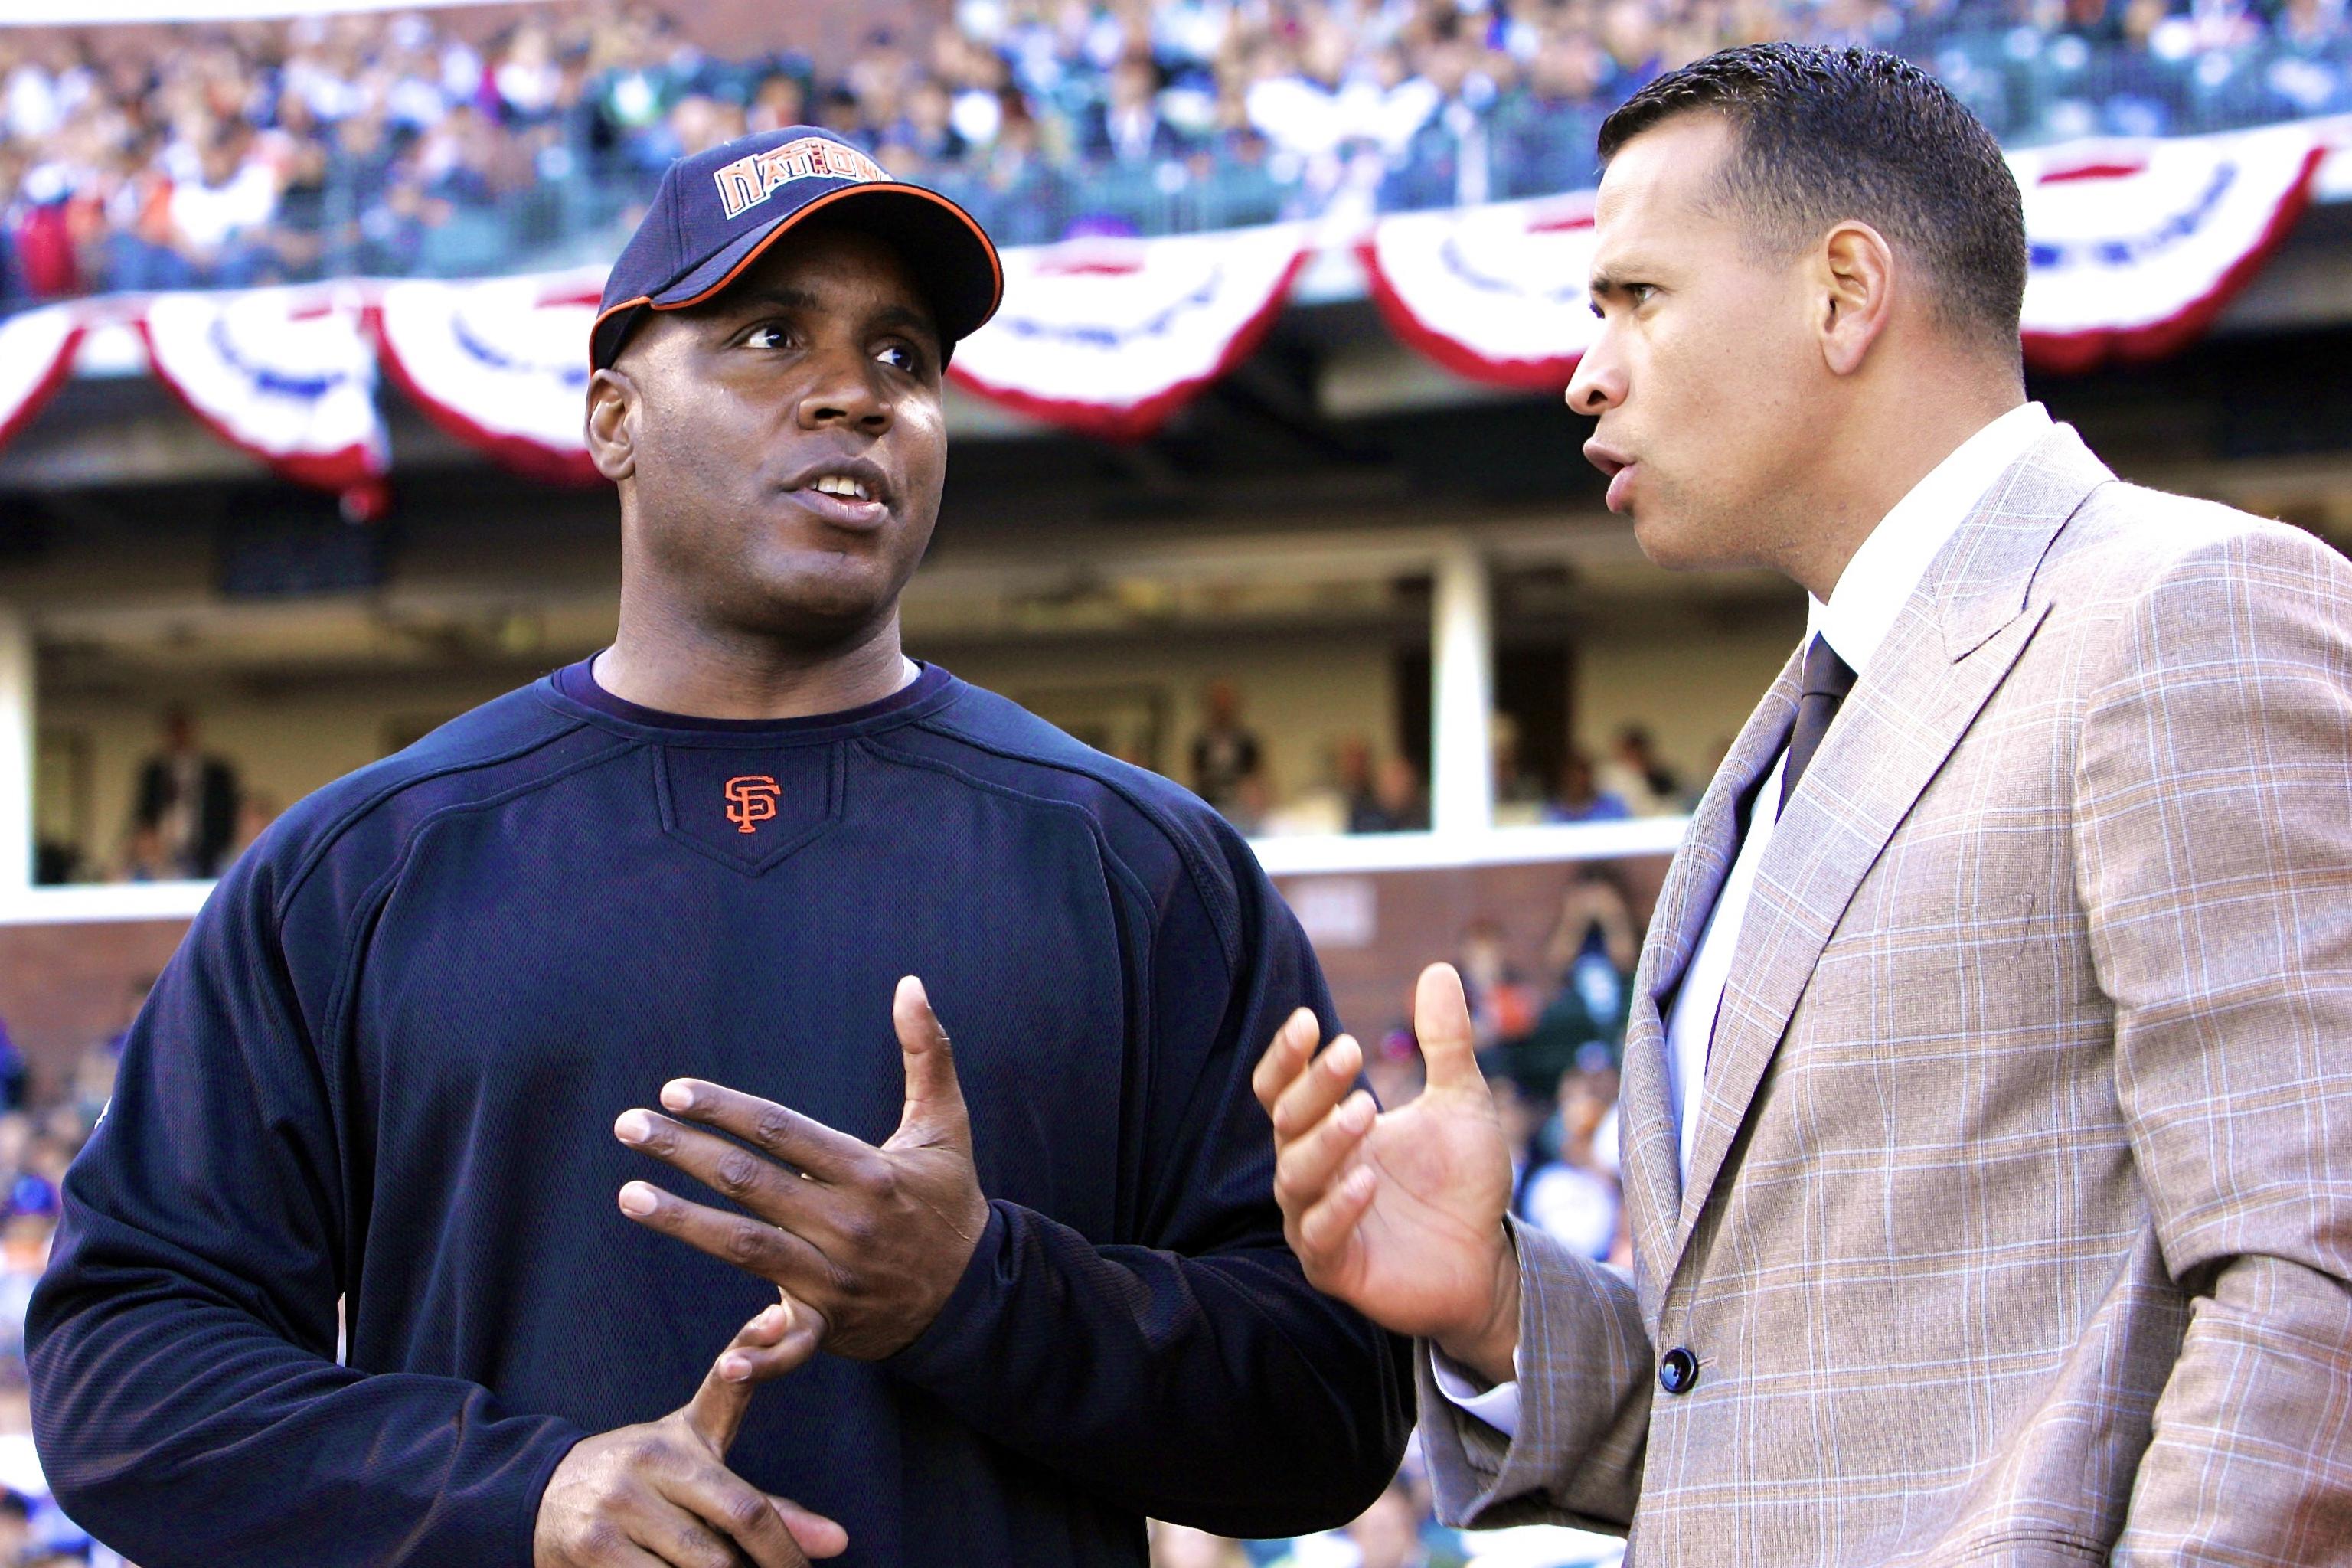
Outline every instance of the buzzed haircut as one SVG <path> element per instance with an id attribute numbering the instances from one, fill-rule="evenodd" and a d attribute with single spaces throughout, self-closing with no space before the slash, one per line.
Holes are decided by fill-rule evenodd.
<path id="1" fill-rule="evenodd" d="M 1906 259 L 1925 268 L 1935 289 L 1937 320 L 1947 330 L 2016 354 L 2028 258 L 2020 191 L 1995 138 L 1942 82 L 1906 58 L 1869 49 L 1775 42 L 1727 48 L 1662 76 L 1644 86 L 1603 121 L 1597 144 L 1604 164 L 1633 138 L 1671 118 L 1699 110 L 1721 114 L 1731 124 L 1735 143 L 1722 173 L 1723 194 L 1760 222 L 1759 240 L 1777 250 L 1808 247 L 1839 222 L 1861 221 L 1878 230 Z"/>

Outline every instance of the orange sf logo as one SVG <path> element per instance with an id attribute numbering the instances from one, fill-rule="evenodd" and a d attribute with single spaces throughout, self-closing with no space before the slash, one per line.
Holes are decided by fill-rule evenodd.
<path id="1" fill-rule="evenodd" d="M 729 779 L 724 787 L 728 819 L 736 824 L 742 834 L 751 834 L 757 832 L 757 824 L 775 818 L 780 787 L 774 779 L 768 775 L 746 775 Z"/>

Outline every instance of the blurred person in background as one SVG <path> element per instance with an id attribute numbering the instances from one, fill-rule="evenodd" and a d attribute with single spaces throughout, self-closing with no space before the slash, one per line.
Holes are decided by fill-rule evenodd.
<path id="1" fill-rule="evenodd" d="M 1154 1521 L 1150 1530 L 1150 1568 L 1250 1568 L 1251 1559 L 1240 1542 L 1189 1526 Z"/>
<path id="2" fill-rule="evenodd" d="M 1422 1538 L 1422 1506 L 1406 1486 L 1392 1485 L 1361 1515 L 1344 1529 L 1343 1535 L 1356 1553 L 1354 1568 L 1431 1568 L 1431 1556 Z"/>
<path id="3" fill-rule="evenodd" d="M 1162 115 L 1160 108 L 1160 77 L 1159 68 L 1148 54 L 1131 54 L 1123 58 L 1109 74 L 1107 97 L 1088 113 L 1079 146 L 1084 154 L 1102 161 L 1129 164 L 1150 164 L 1184 153 L 1186 141 Z"/>
<path id="4" fill-rule="evenodd" d="M 1420 773 L 1409 758 L 1395 753 L 1381 759 L 1372 770 L 1368 794 L 1352 793 L 1346 830 L 1357 834 L 1426 831 L 1430 824 L 1428 799 L 1423 792 Z"/>
<path id="5" fill-rule="evenodd" d="M 1634 816 L 1644 816 L 1669 814 L 1681 808 L 1681 784 L 1677 775 L 1658 758 L 1651 731 L 1643 724 L 1627 724 L 1621 729 L 1609 758 L 1597 769 L 1597 780 L 1602 791 L 1624 802 Z"/>
<path id="6" fill-rule="evenodd" d="M 4 1020 L 0 1020 L 0 1117 L 22 1112 L 27 1104 L 31 1079 L 30 1066 L 10 1034 Z"/>
<path id="7" fill-rule="evenodd" d="M 1567 823 L 1622 820 L 1633 815 L 1622 796 L 1599 787 L 1591 754 L 1582 749 L 1571 747 L 1563 760 L 1558 794 L 1546 806 L 1542 817 L 1547 822 Z"/>
<path id="8" fill-rule="evenodd" d="M 1193 792 L 1213 807 L 1228 814 L 1245 782 L 1260 773 L 1264 764 L 1260 737 L 1242 721 L 1243 703 L 1239 691 L 1232 681 L 1221 679 L 1209 683 L 1202 692 L 1203 723 L 1190 746 Z"/>
<path id="9" fill-rule="evenodd" d="M 1537 1001 L 1517 962 L 1510 955 L 1507 933 L 1501 923 L 1490 916 L 1481 916 L 1465 926 L 1457 947 L 1456 967 L 1463 978 L 1471 1010 L 1477 1046 L 1481 1053 L 1504 1051 L 1535 1023 Z"/>
<path id="10" fill-rule="evenodd" d="M 1622 1050 L 1641 937 L 1624 886 L 1622 870 L 1612 862 L 1580 862 L 1571 872 L 1562 894 L 1559 916 L 1545 946 L 1545 964 L 1557 988 L 1523 1047 L 1524 1072 L 1548 1084 L 1589 1047 L 1597 1047 L 1613 1067 Z"/>
<path id="11" fill-rule="evenodd" d="M 276 254 L 269 242 L 278 209 L 279 178 L 266 160 L 254 154 L 252 133 L 241 124 L 218 124 L 202 140 L 194 177 L 173 183 L 166 205 L 171 249 L 181 268 L 150 281 L 149 287 L 237 288 L 255 282 Z"/>
<path id="12" fill-rule="evenodd" d="M 1544 820 L 1547 799 L 1545 788 L 1536 771 L 1524 764 L 1520 726 L 1513 715 L 1498 711 L 1491 716 L 1489 728 L 1494 797 L 1494 821 L 1497 826 L 1531 826 Z"/>
<path id="13" fill-rule="evenodd" d="M 216 875 L 236 836 L 240 793 L 236 772 L 228 763 L 202 750 L 193 716 L 185 708 L 173 707 L 163 716 L 163 748 L 142 763 L 136 788 L 132 826 L 136 841 L 132 854 L 133 881 L 168 877 L 204 878 Z"/>
<path id="14" fill-rule="evenodd" d="M 1615 1073 L 1604 1068 L 1567 1071 L 1559 1080 L 1554 1124 L 1555 1152 L 1528 1173 L 1521 1184 L 1512 1211 L 1580 1256 L 1598 1261 L 1611 1257 L 1619 1229 L 1620 1198 L 1616 1176 L 1595 1157 L 1595 1138 L 1616 1100 Z"/>

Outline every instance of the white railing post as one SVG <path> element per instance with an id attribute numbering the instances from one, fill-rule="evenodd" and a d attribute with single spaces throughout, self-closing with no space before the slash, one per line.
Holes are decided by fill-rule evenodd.
<path id="1" fill-rule="evenodd" d="M 1495 816 L 1491 724 L 1494 651 L 1492 586 L 1488 563 L 1468 540 L 1461 540 L 1445 546 L 1435 564 L 1433 617 L 1432 827 L 1439 834 L 1483 834 L 1492 827 Z"/>
<path id="2" fill-rule="evenodd" d="M 0 601 L 0 902 L 23 896 L 32 887 L 35 848 L 34 782 L 36 763 L 36 697 L 33 635 L 28 618 L 16 607 Z"/>

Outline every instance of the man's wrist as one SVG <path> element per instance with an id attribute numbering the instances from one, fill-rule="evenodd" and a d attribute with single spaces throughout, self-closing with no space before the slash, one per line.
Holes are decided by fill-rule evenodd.
<path id="1" fill-rule="evenodd" d="M 1480 1322 L 1461 1334 L 1438 1337 L 1435 1346 L 1457 1366 L 1480 1377 L 1490 1386 L 1516 1380 L 1515 1354 L 1518 1339 L 1521 1294 L 1517 1257 L 1505 1226 L 1499 1240 L 1487 1311 Z"/>

